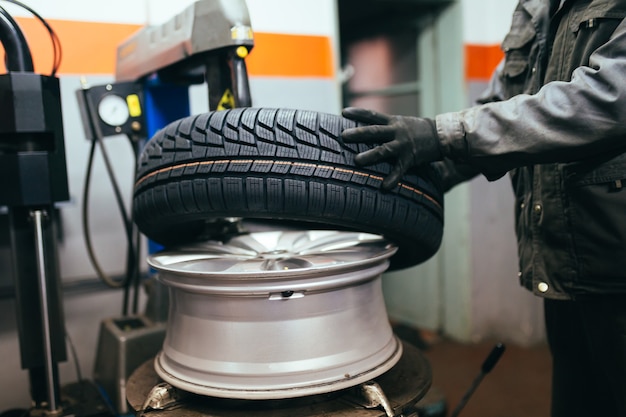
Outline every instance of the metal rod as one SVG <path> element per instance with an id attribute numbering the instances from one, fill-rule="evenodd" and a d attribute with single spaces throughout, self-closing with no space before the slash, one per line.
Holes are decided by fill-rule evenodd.
<path id="1" fill-rule="evenodd" d="M 487 373 L 491 371 L 502 355 L 505 350 L 505 345 L 502 343 L 497 343 L 483 363 L 480 371 L 470 387 L 457 406 L 450 415 L 450 417 L 457 417 Z"/>
<path id="2" fill-rule="evenodd" d="M 43 220 L 46 214 L 41 210 L 35 210 L 30 213 L 34 221 L 35 237 L 36 252 L 39 286 L 39 292 L 41 309 L 44 347 L 45 361 L 45 369 L 47 382 L 48 404 L 49 411 L 53 411 L 57 410 L 56 398 L 57 398 L 55 379 L 53 368 L 53 363 L 50 324 L 47 283 L 45 251 L 43 232 Z"/>

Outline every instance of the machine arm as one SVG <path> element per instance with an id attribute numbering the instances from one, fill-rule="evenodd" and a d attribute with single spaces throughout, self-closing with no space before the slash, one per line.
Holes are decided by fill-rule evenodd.
<path id="1" fill-rule="evenodd" d="M 252 106 L 245 59 L 253 45 L 253 33 L 245 0 L 200 0 L 161 25 L 145 27 L 129 38 L 118 47 L 116 65 L 116 81 L 137 81 L 157 78 L 159 82 L 178 86 L 185 85 L 207 83 L 209 91 L 209 110 Z M 152 81 L 149 86 L 156 85 Z"/>

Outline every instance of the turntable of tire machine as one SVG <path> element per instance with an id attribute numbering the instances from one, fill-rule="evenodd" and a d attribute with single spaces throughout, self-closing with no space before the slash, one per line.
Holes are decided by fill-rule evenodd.
<path id="1" fill-rule="evenodd" d="M 354 123 L 335 115 L 291 109 L 252 108 L 245 59 L 254 42 L 245 0 L 201 0 L 159 27 L 146 27 L 118 48 L 116 82 L 136 82 L 143 87 L 149 141 L 139 157 L 134 194 L 134 220 L 143 234 L 163 247 L 148 257 L 158 282 L 169 289 L 169 315 L 165 340 L 159 354 L 133 371 L 126 384 L 127 402 L 137 414 L 160 416 L 418 416 L 417 403 L 431 387 L 431 369 L 420 351 L 396 337 L 389 324 L 381 289 L 381 274 L 389 268 L 396 269 L 418 264 L 436 253 L 442 238 L 443 196 L 434 171 L 428 170 L 407 174 L 391 193 L 379 192 L 380 179 L 390 170 L 388 164 L 358 169 L 352 159 L 365 145 L 344 145 L 340 131 Z M 207 82 L 210 112 L 189 117 L 188 85 Z"/>

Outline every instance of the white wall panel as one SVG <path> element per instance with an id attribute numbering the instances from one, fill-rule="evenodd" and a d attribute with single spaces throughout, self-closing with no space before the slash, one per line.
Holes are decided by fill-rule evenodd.
<path id="1" fill-rule="evenodd" d="M 293 34 L 332 36 L 336 31 L 335 0 L 247 0 L 248 7 L 254 31 Z"/>
<path id="2" fill-rule="evenodd" d="M 517 3 L 517 0 L 462 0 L 463 12 L 463 39 L 465 44 L 499 44 L 510 27 L 512 13 Z"/>
<path id="3" fill-rule="evenodd" d="M 195 2 L 195 0 L 180 0 L 176 1 L 158 0 L 145 0 L 147 4 L 147 19 L 146 23 L 150 25 L 158 25 L 168 20 L 173 16 L 183 11 L 186 7 Z"/>
<path id="4" fill-rule="evenodd" d="M 162 0 L 109 0 L 105 2 L 90 0 L 31 0 L 26 4 L 47 19 L 55 19 L 134 24 L 160 24 L 185 9 L 189 5 L 195 0 L 180 0 L 176 1 Z M 254 30 L 263 32 L 329 36 L 336 34 L 335 0 L 246 0 Z M 32 16 L 28 11 L 9 3 L 1 4 L 13 16 Z"/>
<path id="5" fill-rule="evenodd" d="M 130 24 L 145 24 L 147 21 L 147 0 L 109 0 L 105 1 L 83 0 L 31 0 L 24 3 L 46 19 L 72 20 Z M 14 17 L 26 16 L 28 17 L 32 16 L 29 12 L 20 7 L 2 1 L 2 6 Z"/>
<path id="6" fill-rule="evenodd" d="M 246 0 L 247 5 L 254 31 L 275 33 L 329 36 L 335 34 L 335 0 Z M 181 0 L 176 2 L 159 0 L 146 0 L 148 4 L 148 23 L 153 24 L 159 24 L 181 11 L 186 7 L 194 2 L 194 0 Z"/>
<path id="7" fill-rule="evenodd" d="M 520 345 L 532 345 L 545 341 L 542 300 L 530 293 L 519 285 L 517 247 L 513 212 L 514 198 L 508 176 L 496 182 L 488 182 L 481 176 L 470 183 L 470 192 L 467 199 L 470 215 L 470 255 L 472 264 L 471 313 L 472 322 L 470 340 L 477 341 L 494 338 Z M 500 44 L 509 29 L 513 12 L 517 4 L 517 0 L 462 0 L 463 10 L 463 41 L 465 45 L 490 47 Z M 468 103 L 472 103 L 486 87 L 487 78 L 467 80 Z"/>

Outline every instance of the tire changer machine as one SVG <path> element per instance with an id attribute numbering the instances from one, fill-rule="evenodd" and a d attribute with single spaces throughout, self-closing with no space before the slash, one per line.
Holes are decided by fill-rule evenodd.
<path id="1" fill-rule="evenodd" d="M 238 219 L 226 219 L 215 228 L 222 233 L 246 230 L 224 245 L 202 247 L 191 256 L 197 274 L 186 275 L 190 254 L 171 253 L 151 243 L 149 263 L 159 283 L 150 294 L 163 301 L 150 306 L 149 319 L 130 327 L 127 319 L 106 320 L 102 323 L 95 375 L 96 382 L 106 389 L 118 413 L 152 414 L 156 416 L 325 416 L 417 416 L 417 402 L 430 387 L 430 367 L 419 351 L 394 336 L 387 318 L 380 286 L 380 278 L 396 248 L 379 237 L 346 232 L 298 230 L 249 231 Z M 143 124 L 149 137 L 171 122 L 190 115 L 189 85 L 206 83 L 208 87 L 208 111 L 252 106 L 245 59 L 253 45 L 253 34 L 245 0 L 203 0 L 197 2 L 163 24 L 142 29 L 118 47 L 115 83 L 78 90 L 84 122 L 99 137 L 121 133 L 132 134 Z M 232 310 L 232 302 L 244 302 L 239 311 L 252 316 L 226 323 L 206 316 L 206 305 L 213 305 L 210 315 Z M 273 274 L 258 263 L 288 265 L 289 273 L 270 286 L 260 277 Z M 279 317 L 259 315 L 276 314 L 265 303 L 292 303 L 294 310 Z M 219 266 L 223 259 L 239 265 L 232 269 L 246 272 L 223 276 Z M 236 286 L 222 300 L 219 281 L 225 277 Z M 305 240 L 315 254 L 303 261 L 298 242 Z M 350 326 L 360 335 L 347 342 L 337 335 Z M 132 93 L 141 99 L 142 112 L 132 111 L 128 98 Z M 347 261 L 340 252 L 348 245 L 359 255 Z M 287 331 L 289 340 L 277 347 L 273 341 Z M 180 314 L 171 306 L 172 300 L 190 310 Z M 343 298 L 346 309 L 338 312 L 332 304 Z M 320 255 L 333 266 L 314 265 Z M 169 309 L 168 325 L 163 327 L 163 311 Z M 249 296 L 251 292 L 269 294 L 261 299 Z M 313 312 L 320 308 L 329 312 L 316 318 Z M 292 291 L 295 281 L 301 282 L 302 291 Z M 296 260 L 308 266 L 299 268 L 288 262 Z M 246 341 L 230 334 L 251 335 Z M 303 321 L 313 321 L 310 328 L 298 324 Z M 256 248 L 242 255 L 240 248 Z M 293 300 L 308 300 L 297 307 Z M 148 339 L 154 350 L 144 349 Z M 327 370 L 310 369 L 312 363 Z M 210 301 L 203 296 L 215 291 Z M 269 343 L 274 347 L 250 345 Z M 195 281 L 189 286 L 179 282 Z M 106 118 L 115 113 L 119 118 Z"/>

